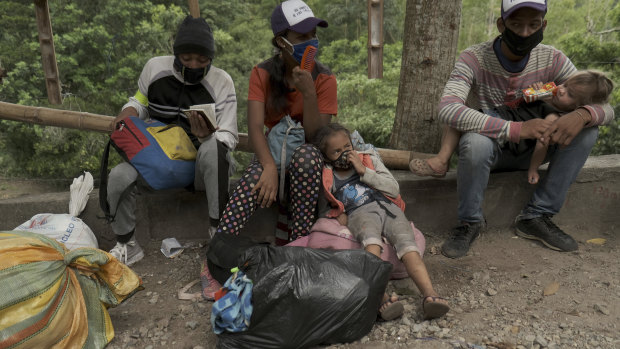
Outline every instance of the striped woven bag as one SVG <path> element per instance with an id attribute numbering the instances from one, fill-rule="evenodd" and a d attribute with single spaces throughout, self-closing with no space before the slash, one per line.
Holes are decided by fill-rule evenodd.
<path id="1" fill-rule="evenodd" d="M 133 271 L 104 251 L 93 248 L 79 248 L 69 252 L 61 243 L 36 233 L 16 231 L 0 232 L 0 348 L 103 348 L 114 338 L 114 332 L 107 308 L 118 305 L 136 292 L 143 289 L 141 280 Z"/>

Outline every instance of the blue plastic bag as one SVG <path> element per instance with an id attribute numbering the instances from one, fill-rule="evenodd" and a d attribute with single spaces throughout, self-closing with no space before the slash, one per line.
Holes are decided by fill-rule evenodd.
<path id="1" fill-rule="evenodd" d="M 241 271 L 235 268 L 234 274 L 230 277 L 222 287 L 227 293 L 215 302 L 212 308 L 211 319 L 211 325 L 216 335 L 226 331 L 234 333 L 244 331 L 248 329 L 250 325 L 250 320 L 253 309 L 251 301 L 253 284 L 251 280 Z"/>

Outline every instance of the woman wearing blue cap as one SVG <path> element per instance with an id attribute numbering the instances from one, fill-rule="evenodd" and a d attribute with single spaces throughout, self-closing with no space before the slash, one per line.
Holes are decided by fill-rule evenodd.
<path id="1" fill-rule="evenodd" d="M 327 28 L 328 22 L 315 17 L 309 6 L 300 0 L 288 0 L 276 6 L 271 17 L 271 25 L 274 36 L 271 42 L 278 52 L 272 57 L 256 65 L 252 70 L 249 83 L 248 110 L 248 125 L 250 142 L 255 152 L 255 158 L 248 167 L 233 192 L 215 233 L 238 234 L 258 206 L 268 207 L 278 200 L 283 214 L 290 218 L 286 224 L 278 224 L 275 243 L 282 245 L 308 234 L 317 217 L 316 210 L 320 187 L 323 161 L 318 149 L 309 143 L 318 129 L 328 124 L 337 112 L 337 86 L 335 77 L 325 65 L 315 61 L 311 72 L 299 67 L 307 45 L 318 49 L 319 43 L 316 33 L 317 26 Z M 293 152 L 290 162 L 286 168 L 286 181 L 280 182 L 278 170 L 264 131 L 265 126 L 270 130 L 287 115 L 303 125 L 306 141 Z M 208 269 L 204 268 L 203 276 L 210 281 L 208 285 L 203 284 L 203 296 L 209 300 L 220 285 L 208 275 Z M 282 198 L 278 198 L 279 183 L 285 183 L 287 208 L 282 206 Z"/>

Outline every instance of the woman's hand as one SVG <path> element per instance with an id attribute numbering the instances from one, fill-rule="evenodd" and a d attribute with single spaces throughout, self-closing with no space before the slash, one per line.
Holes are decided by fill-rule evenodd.
<path id="1" fill-rule="evenodd" d="M 295 87 L 301 94 L 305 96 L 310 95 L 316 95 L 316 91 L 313 79 L 311 73 L 307 71 L 302 69 L 298 65 L 292 69 L 292 75 L 293 83 Z"/>
<path id="2" fill-rule="evenodd" d="M 252 195 L 258 191 L 257 201 L 261 208 L 270 207 L 277 197 L 278 191 L 278 173 L 277 168 L 273 165 L 264 166 L 263 171 L 258 182 L 251 191 Z"/>
<path id="3" fill-rule="evenodd" d="M 347 159 L 351 164 L 359 175 L 362 176 L 364 175 L 366 171 L 366 167 L 363 165 L 361 160 L 358 154 L 355 150 L 350 150 L 347 155 Z"/>
<path id="4" fill-rule="evenodd" d="M 199 138 L 205 138 L 211 135 L 213 132 L 208 128 L 207 123 L 204 119 L 199 113 L 195 111 L 191 111 L 188 117 L 189 122 L 191 127 L 192 134 Z"/>

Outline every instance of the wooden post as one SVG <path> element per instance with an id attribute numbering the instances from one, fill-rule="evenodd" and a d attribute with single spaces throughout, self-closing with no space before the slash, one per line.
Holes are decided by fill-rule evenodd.
<path id="1" fill-rule="evenodd" d="M 3 119 L 47 126 L 52 126 L 69 128 L 106 133 L 110 133 L 113 129 L 113 125 L 114 117 L 112 116 L 39 107 L 26 106 L 8 103 L 4 102 L 0 102 L 0 119 Z M 386 166 L 391 169 L 407 170 L 409 162 L 413 157 L 422 158 L 431 156 L 431 154 L 418 153 L 404 150 L 398 150 L 377 148 L 377 150 L 383 161 Z M 244 133 L 239 133 L 239 142 L 235 150 L 237 151 L 252 152 L 249 142 L 248 135 Z"/>
<path id="2" fill-rule="evenodd" d="M 112 132 L 114 117 L 89 113 L 38 107 L 26 106 L 8 103 L 4 102 L 0 102 L 0 119 L 4 119 L 48 126 L 54 126 L 92 131 L 103 132 Z"/>
<path id="3" fill-rule="evenodd" d="M 383 39 L 383 0 L 368 0 L 368 79 L 377 78 L 383 78 L 383 60 L 382 62 L 384 40 Z"/>
<path id="4" fill-rule="evenodd" d="M 190 12 L 190 15 L 195 18 L 201 17 L 200 16 L 200 12 L 198 0 L 188 0 L 188 4 Z"/>
<path id="5" fill-rule="evenodd" d="M 47 0 L 34 0 L 36 16 L 41 52 L 42 65 L 44 73 L 49 102 L 52 104 L 62 104 L 61 94 L 61 90 L 53 40 L 53 36 Z"/>

